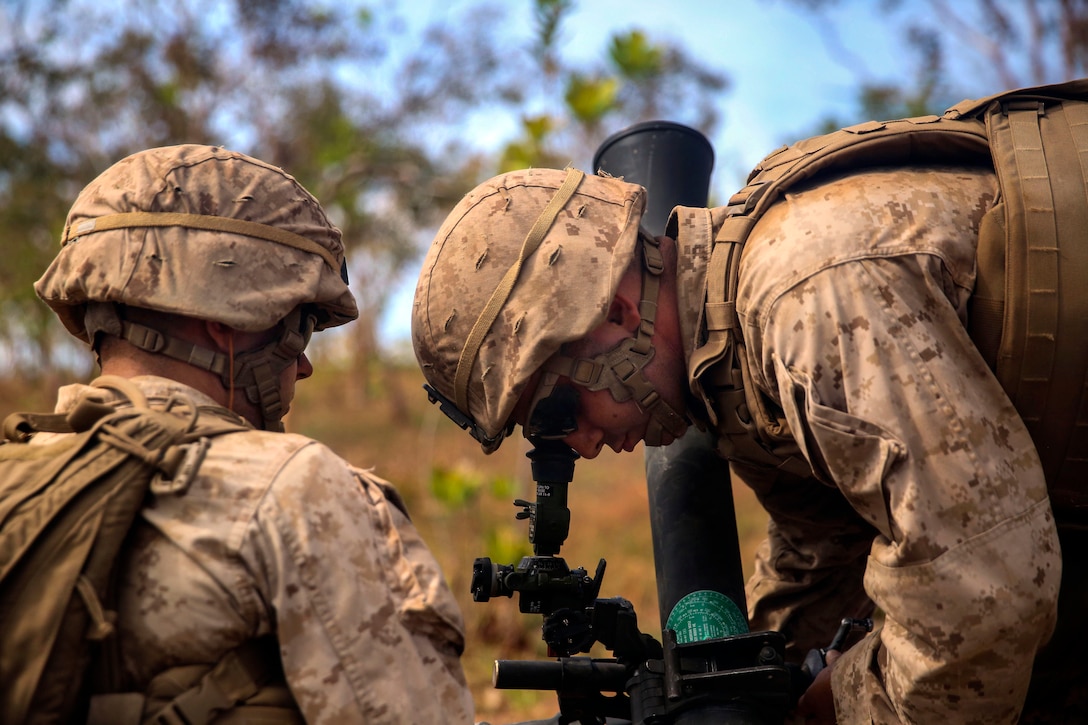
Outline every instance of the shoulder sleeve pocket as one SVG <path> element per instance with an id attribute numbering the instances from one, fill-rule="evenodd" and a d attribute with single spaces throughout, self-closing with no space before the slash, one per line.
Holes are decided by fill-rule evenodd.
<path id="1" fill-rule="evenodd" d="M 888 538 L 894 540 L 888 513 L 889 509 L 883 483 L 892 468 L 906 453 L 905 445 L 889 432 L 877 424 L 854 415 L 822 404 L 809 376 L 805 373 L 774 360 L 785 415 L 801 449 L 816 475 L 823 483 L 837 487 L 859 514 Z"/>

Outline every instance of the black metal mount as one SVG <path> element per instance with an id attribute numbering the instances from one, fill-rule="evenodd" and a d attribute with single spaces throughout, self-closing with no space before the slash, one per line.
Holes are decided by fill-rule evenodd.
<path id="1" fill-rule="evenodd" d="M 519 597 L 519 610 L 543 616 L 542 637 L 554 661 L 496 660 L 492 682 L 497 689 L 553 690 L 557 693 L 561 723 L 603 723 L 607 717 L 648 725 L 719 723 L 762 725 L 781 722 L 791 704 L 791 671 L 784 663 L 784 638 L 776 632 L 751 633 L 679 644 L 674 631 L 664 629 L 665 645 L 639 630 L 633 604 L 621 597 L 601 598 L 599 594 L 607 562 L 601 558 L 592 577 L 585 568 L 572 568 L 557 555 L 569 532 L 570 512 L 567 506 L 567 490 L 578 454 L 559 441 L 533 439 L 534 447 L 528 454 L 536 484 L 536 502 L 514 501 L 521 510 L 516 517 L 529 522 L 529 538 L 535 552 L 515 565 L 495 564 L 488 558 L 475 559 L 471 587 L 474 601 L 487 602 L 493 597 Z M 604 659 L 576 655 L 587 652 L 599 642 L 614 656 Z"/>

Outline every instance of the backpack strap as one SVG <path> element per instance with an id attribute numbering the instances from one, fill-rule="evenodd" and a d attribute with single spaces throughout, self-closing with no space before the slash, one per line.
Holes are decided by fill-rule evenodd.
<path id="1" fill-rule="evenodd" d="M 275 679 L 284 682 L 277 640 L 273 635 L 266 635 L 243 643 L 227 653 L 192 686 L 173 697 L 169 702 L 146 721 L 158 725 L 186 725 L 211 721 L 218 713 L 235 708 L 254 696 L 266 685 Z M 160 680 L 171 677 L 171 670 L 159 676 Z"/>
<path id="2" fill-rule="evenodd" d="M 0 448 L 0 607 L 6 614 L 0 646 L 0 720 L 23 723 L 31 713 L 42 721 L 67 722 L 86 708 L 87 676 L 93 658 L 100 653 L 94 676 L 111 667 L 109 656 L 114 622 L 113 603 L 115 566 L 131 526 L 146 503 L 150 481 L 168 482 L 182 492 L 195 473 L 209 435 L 245 429 L 243 425 L 210 417 L 204 425 L 195 402 L 183 395 L 174 396 L 160 409 L 153 409 L 132 380 L 103 375 L 90 386 L 116 390 L 132 404 L 109 404 L 102 395 L 87 395 L 67 414 L 29 414 L 13 416 L 5 427 L 7 442 Z M 28 441 L 39 431 L 70 433 L 36 445 Z"/>
<path id="3" fill-rule="evenodd" d="M 980 292 L 987 274 L 995 278 L 985 286 L 991 294 L 975 303 L 972 336 L 981 330 L 980 347 L 1031 433 L 1043 465 L 1052 503 L 1059 520 L 1088 522 L 1088 495 L 1084 483 L 1088 478 L 1088 347 L 1088 295 L 1083 294 L 1084 276 L 1088 271 L 1088 246 L 1085 242 L 1088 212 L 1088 78 L 1059 85 L 1024 89 L 992 98 L 974 111 L 984 115 L 1003 198 L 991 234 L 980 233 L 980 261 L 991 260 L 989 267 L 979 263 Z"/>
<path id="4" fill-rule="evenodd" d="M 1020 265 L 1025 259 L 1019 248 L 1006 250 L 1007 241 L 1053 238 L 1054 213 L 1057 208 L 1047 182 L 1047 158 L 1042 140 L 1041 119 L 1048 104 L 1052 107 L 1060 99 L 1088 99 L 1088 78 L 1059 84 L 1006 91 L 979 99 L 967 99 L 949 108 L 943 117 L 955 120 L 976 118 L 984 121 L 1003 197 L 983 218 L 979 232 L 976 287 L 971 297 L 968 324 L 971 336 L 991 368 L 998 371 L 999 349 L 1004 338 L 1008 357 L 1012 331 L 1006 334 L 1006 292 L 1023 279 Z M 1084 207 L 1075 199 L 1066 198 L 1062 212 Z M 1025 171 L 1036 175 L 1029 191 L 1020 175 Z M 1015 265 L 1010 278 L 1006 279 L 1006 261 Z M 1068 113 L 1078 113 L 1078 102 L 1063 109 Z M 1070 124 L 1083 125 L 1070 116 Z M 1037 209 L 1030 216 L 1026 209 Z M 1031 206 L 1036 200 L 1042 207 Z M 1005 379 L 1001 382 L 1010 393 Z M 1010 252 L 1014 259 L 1005 259 Z"/>
<path id="5" fill-rule="evenodd" d="M 954 120 L 969 118 L 981 118 L 995 103 L 1001 103 L 1012 97 L 1022 100 L 1038 99 L 1052 101 L 1057 98 L 1074 100 L 1088 98 L 1088 78 L 1082 78 L 1057 84 L 1009 90 L 978 99 L 966 99 L 946 110 L 942 117 Z"/>
<path id="6" fill-rule="evenodd" d="M 35 432 L 68 433 L 73 432 L 65 414 L 55 413 L 42 413 L 18 412 L 10 414 L 4 419 L 2 431 L 4 439 L 16 442 L 27 442 Z"/>
<path id="7" fill-rule="evenodd" d="M 194 725 L 200 723 L 233 721 L 229 714 L 236 711 L 237 715 L 259 708 L 262 723 L 302 723 L 301 714 L 287 690 L 275 635 L 266 635 L 245 642 L 228 652 L 213 666 L 199 665 L 175 667 L 157 675 L 151 682 L 146 693 L 113 693 L 92 696 L 87 725 Z"/>

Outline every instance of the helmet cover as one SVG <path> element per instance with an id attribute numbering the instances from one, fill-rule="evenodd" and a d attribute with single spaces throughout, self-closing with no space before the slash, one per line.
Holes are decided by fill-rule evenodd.
<path id="1" fill-rule="evenodd" d="M 603 321 L 624 273 L 635 258 L 639 222 L 645 207 L 645 189 L 612 177 L 584 176 L 545 234 L 538 247 L 521 263 L 514 285 L 480 343 L 467 378 L 467 413 L 489 438 L 500 438 L 529 378 L 565 343 L 580 339 Z M 567 172 L 551 169 L 527 169 L 499 175 L 471 190 L 449 214 L 426 255 L 415 293 L 412 321 L 412 337 L 416 357 L 429 383 L 445 397 L 456 401 L 455 378 L 466 342 L 504 276 L 517 265 L 522 244 L 567 177 Z"/>
<path id="2" fill-rule="evenodd" d="M 221 322 L 242 331 L 260 331 L 274 326 L 300 305 L 311 305 L 317 317 L 315 330 L 340 325 L 358 317 L 356 303 L 348 288 L 340 230 L 331 224 L 318 201 L 287 172 L 243 154 L 207 145 L 180 145 L 143 150 L 116 163 L 83 189 L 72 206 L 66 222 L 61 251 L 35 285 L 35 292 L 56 312 L 69 333 L 90 342 L 84 320 L 88 302 L 108 302 Z"/>

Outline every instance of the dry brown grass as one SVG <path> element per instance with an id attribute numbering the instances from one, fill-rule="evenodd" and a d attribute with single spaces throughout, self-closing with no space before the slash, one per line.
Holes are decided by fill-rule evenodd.
<path id="1" fill-rule="evenodd" d="M 498 453 L 485 457 L 472 439 L 426 401 L 421 374 L 415 369 L 376 369 L 374 381 L 352 380 L 347 373 L 326 368 L 299 386 L 297 399 L 287 421 L 288 429 L 320 439 L 354 464 L 370 468 L 396 485 L 404 497 L 415 522 L 439 561 L 464 613 L 468 637 L 464 663 L 480 719 L 500 723 L 553 716 L 557 708 L 554 692 L 494 690 L 490 683 L 495 659 L 546 659 L 538 616 L 519 613 L 516 599 L 496 598 L 485 604 L 472 602 L 469 585 L 474 558 L 488 556 L 498 563 L 513 563 L 529 552 L 526 522 L 514 520 L 513 498 L 533 498 L 525 441 L 519 435 L 507 441 Z M 594 571 L 600 557 L 609 563 L 600 596 L 621 596 L 633 602 L 642 630 L 660 639 L 660 630 L 642 450 L 633 453 L 620 455 L 607 452 L 593 461 L 579 461 L 568 497 L 572 516 L 569 538 L 560 553 L 570 566 Z M 746 576 L 766 521 L 749 490 L 735 489 L 738 528 Z M 0 410 L 50 409 L 53 391 L 0 380 Z M 432 475 L 435 470 L 449 471 L 449 478 L 459 483 L 463 500 L 439 500 L 432 491 Z"/>

